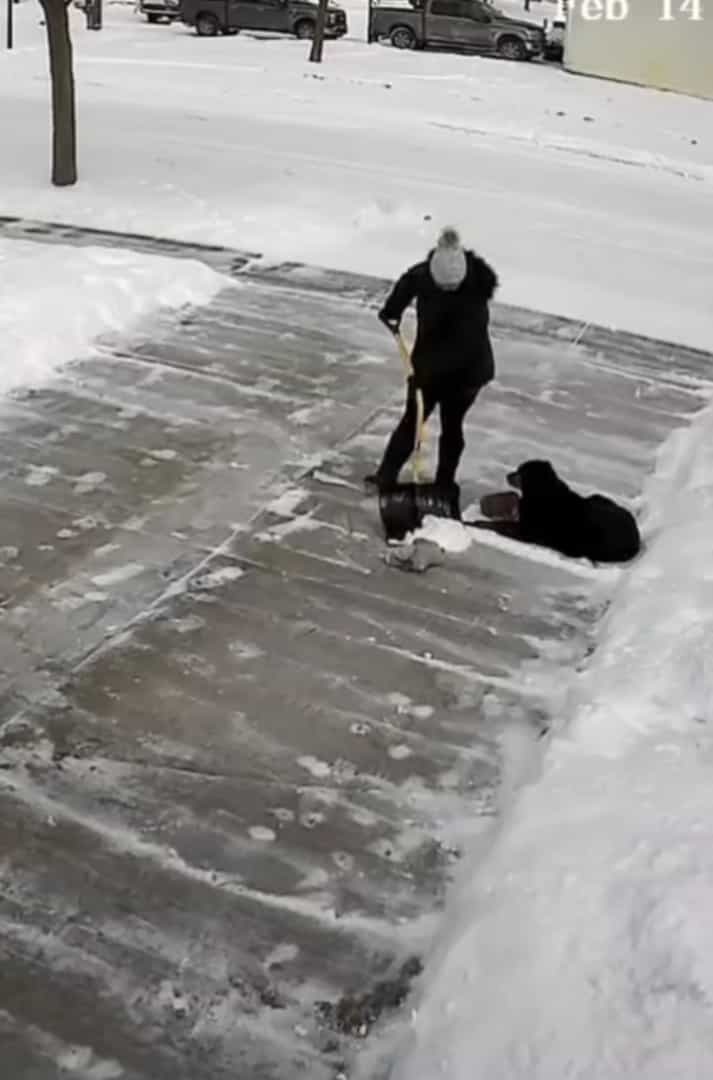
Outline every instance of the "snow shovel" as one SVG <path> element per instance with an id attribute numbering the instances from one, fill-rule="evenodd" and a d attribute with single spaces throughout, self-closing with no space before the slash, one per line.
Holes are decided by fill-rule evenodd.
<path id="1" fill-rule="evenodd" d="M 379 510 L 387 540 L 401 541 L 409 533 L 420 527 L 424 518 L 429 515 L 461 520 L 458 484 L 444 485 L 425 482 L 422 450 L 424 437 L 424 406 L 422 390 L 417 389 L 415 393 L 416 399 L 416 419 L 414 448 L 411 461 L 413 482 L 396 484 L 379 490 Z M 408 378 L 414 374 L 409 352 L 401 334 L 397 332 L 395 336 Z"/>

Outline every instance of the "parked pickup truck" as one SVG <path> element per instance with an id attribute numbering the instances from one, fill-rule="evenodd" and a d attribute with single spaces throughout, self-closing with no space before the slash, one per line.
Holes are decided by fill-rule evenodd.
<path id="1" fill-rule="evenodd" d="M 300 38 L 312 38 L 316 26 L 318 6 L 310 0 L 180 0 L 180 18 L 186 25 L 194 27 L 200 36 L 215 36 L 219 34 L 234 34 L 241 30 L 253 30 L 290 34 Z M 338 38 L 347 34 L 347 18 L 344 10 L 331 4 L 328 8 L 325 32 L 325 38 Z"/>
<path id="2" fill-rule="evenodd" d="M 509 17 L 484 0 L 412 0 L 399 6 L 390 2 L 383 5 L 375 4 L 371 7 L 368 31 L 369 43 L 387 38 L 395 48 L 406 49 L 432 47 L 455 51 L 496 55 L 513 60 L 527 60 L 544 53 L 545 39 L 542 28 L 535 24 Z"/>

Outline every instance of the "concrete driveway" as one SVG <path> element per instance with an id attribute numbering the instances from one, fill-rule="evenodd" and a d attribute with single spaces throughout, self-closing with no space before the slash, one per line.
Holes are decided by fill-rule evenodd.
<path id="1" fill-rule="evenodd" d="M 238 259 L 235 280 L 207 309 L 154 318 L 130 341 L 107 343 L 96 357 L 77 363 L 48 388 L 18 395 L 0 404 L 0 595 L 0 1036 L 5 1073 L 14 1080 L 51 1080 L 64 1075 L 97 1080 L 319 1079 L 347 1073 L 380 1012 L 396 1016 L 441 903 L 461 838 L 492 816 L 501 770 L 500 736 L 514 726 L 535 744 L 553 704 L 551 669 L 582 657 L 601 598 L 602 572 L 478 539 L 468 551 L 419 576 L 385 566 L 376 504 L 359 489 L 399 411 L 401 373 L 372 307 L 385 284 L 291 267 L 244 269 Z M 496 309 L 498 376 L 471 414 L 462 477 L 465 504 L 503 481 L 505 469 L 530 456 L 549 456 L 574 485 L 634 499 L 664 437 L 698 407 L 712 357 L 521 311 Z"/>

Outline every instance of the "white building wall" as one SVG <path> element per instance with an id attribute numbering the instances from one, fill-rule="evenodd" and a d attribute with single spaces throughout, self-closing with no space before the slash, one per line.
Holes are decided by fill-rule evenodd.
<path id="1" fill-rule="evenodd" d="M 634 0 L 570 0 L 564 62 L 565 67 L 572 71 L 713 98 L 713 0 Z M 609 5 L 612 14 L 620 13 L 625 6 L 629 13 L 622 19 L 603 18 L 594 20 L 585 18 L 585 8 L 591 12 Z M 667 5 L 674 17 L 671 22 L 660 19 Z M 698 21 L 690 18 L 690 13 L 697 7 L 704 17 Z"/>

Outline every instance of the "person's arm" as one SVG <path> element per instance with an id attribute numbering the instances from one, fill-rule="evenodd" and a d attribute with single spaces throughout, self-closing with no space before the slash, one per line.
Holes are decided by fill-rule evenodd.
<path id="1" fill-rule="evenodd" d="M 399 278 L 378 314 L 379 319 L 394 333 L 398 332 L 404 311 L 416 296 L 416 279 L 415 268 L 411 268 Z"/>
<path id="2" fill-rule="evenodd" d="M 498 278 L 495 272 L 486 261 L 479 256 L 473 254 L 473 280 L 474 286 L 479 296 L 487 302 L 490 301 L 499 284 Z"/>

